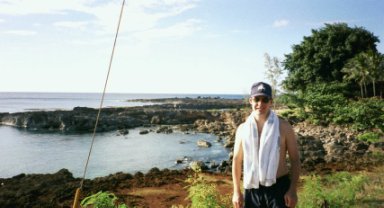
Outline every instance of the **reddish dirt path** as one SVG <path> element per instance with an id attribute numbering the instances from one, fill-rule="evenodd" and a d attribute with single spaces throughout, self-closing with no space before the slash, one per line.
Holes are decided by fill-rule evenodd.
<path id="1" fill-rule="evenodd" d="M 157 187 L 144 187 L 140 188 L 124 189 L 118 190 L 118 194 L 120 198 L 124 198 L 124 202 L 130 207 L 151 208 L 169 208 L 173 205 L 181 205 L 186 208 L 192 202 L 187 198 L 188 194 L 188 190 L 185 188 L 188 184 L 182 181 L 178 182 L 164 185 Z M 223 195 L 227 195 L 232 193 L 232 187 L 231 176 L 226 175 L 205 173 L 204 172 L 203 176 L 207 181 L 212 182 L 216 185 L 218 192 Z"/>

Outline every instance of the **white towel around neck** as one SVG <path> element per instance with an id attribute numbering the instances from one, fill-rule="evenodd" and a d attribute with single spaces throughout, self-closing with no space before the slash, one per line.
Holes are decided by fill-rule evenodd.
<path id="1" fill-rule="evenodd" d="M 244 171 L 244 188 L 248 189 L 255 188 L 259 188 L 259 184 L 266 186 L 270 186 L 276 183 L 276 178 L 279 161 L 280 138 L 279 123 L 279 119 L 273 111 L 270 111 L 268 118 L 265 122 L 262 131 L 260 138 L 260 148 L 258 143 L 259 138 L 257 124 L 253 113 L 247 118 L 246 122 L 242 125 L 243 151 L 244 155 L 243 159 Z"/>

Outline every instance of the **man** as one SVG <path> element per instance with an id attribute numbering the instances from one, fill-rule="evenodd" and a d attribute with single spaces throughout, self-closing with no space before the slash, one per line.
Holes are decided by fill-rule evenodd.
<path id="1" fill-rule="evenodd" d="M 275 113 L 270 109 L 272 104 L 272 90 L 269 84 L 263 82 L 259 82 L 252 85 L 249 102 L 252 108 L 252 112 L 245 122 L 240 125 L 237 130 L 236 135 L 232 168 L 232 172 L 234 192 L 232 201 L 235 208 L 239 208 L 243 207 L 248 208 L 272 208 L 295 207 L 297 203 L 297 184 L 300 172 L 300 162 L 295 133 L 289 123 L 277 117 Z M 243 197 L 240 186 L 240 181 L 242 169 L 242 163 L 244 168 L 243 180 L 243 184 L 245 192 Z M 286 158 L 287 152 L 290 160 L 290 178 Z"/>

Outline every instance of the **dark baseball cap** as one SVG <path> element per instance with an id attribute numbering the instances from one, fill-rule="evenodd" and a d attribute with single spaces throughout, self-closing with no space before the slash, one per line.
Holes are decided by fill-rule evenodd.
<path id="1" fill-rule="evenodd" d="M 267 97 L 272 98 L 272 89 L 270 85 L 266 83 L 262 82 L 256 82 L 258 83 L 254 83 L 251 88 L 251 92 L 250 96 L 252 97 L 259 96 L 263 96 Z"/>

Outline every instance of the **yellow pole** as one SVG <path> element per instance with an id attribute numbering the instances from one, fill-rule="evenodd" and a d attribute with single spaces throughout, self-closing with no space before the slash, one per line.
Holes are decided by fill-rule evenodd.
<path id="1" fill-rule="evenodd" d="M 82 189 L 78 188 L 77 187 L 74 200 L 72 208 L 80 208 L 80 203 L 79 201 L 81 190 Z"/>

